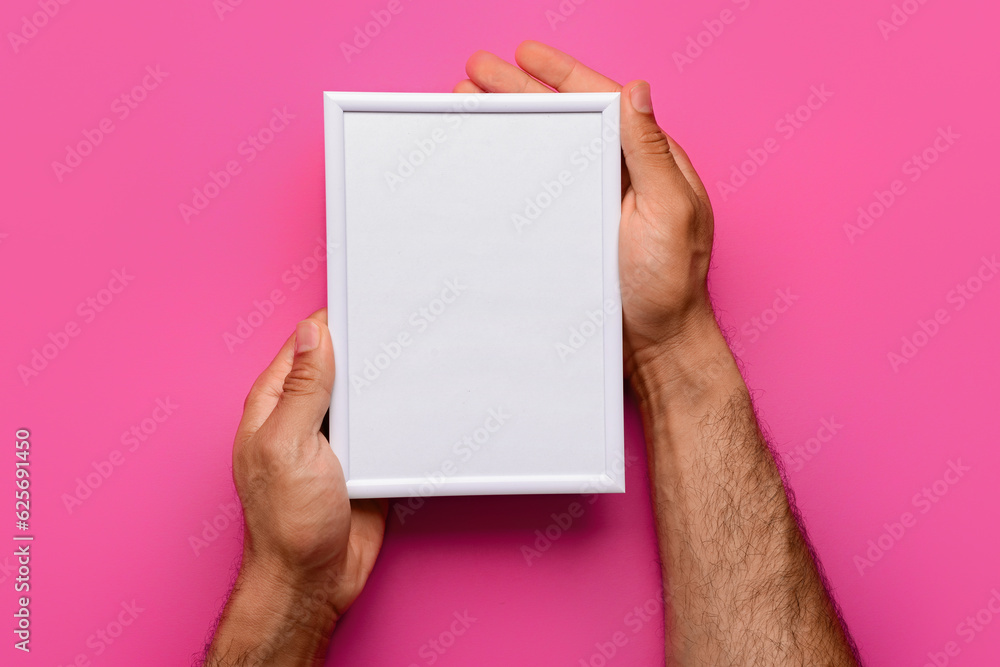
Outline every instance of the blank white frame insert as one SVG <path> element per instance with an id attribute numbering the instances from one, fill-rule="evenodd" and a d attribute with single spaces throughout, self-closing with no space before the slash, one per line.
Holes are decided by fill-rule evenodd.
<path id="1" fill-rule="evenodd" d="M 482 94 L 362 93 L 326 92 L 324 96 L 326 171 L 329 319 L 337 363 L 330 418 L 330 443 L 343 468 L 351 498 L 497 494 L 625 492 L 621 312 L 618 266 L 621 166 L 618 93 Z"/>

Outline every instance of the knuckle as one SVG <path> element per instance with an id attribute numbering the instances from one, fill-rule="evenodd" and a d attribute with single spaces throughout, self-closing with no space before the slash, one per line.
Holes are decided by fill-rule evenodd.
<path id="1" fill-rule="evenodd" d="M 665 132 L 657 124 L 648 124 L 640 130 L 636 138 L 637 144 L 643 152 L 668 154 L 671 152 L 669 141 Z"/>
<path id="2" fill-rule="evenodd" d="M 237 488 L 250 504 L 257 502 L 266 502 L 266 499 L 273 496 L 278 488 L 296 477 L 298 464 L 293 453 L 293 448 L 284 447 L 279 443 L 262 443 L 252 457 L 244 457 L 234 463 L 234 478 L 237 483 Z"/>
<path id="3" fill-rule="evenodd" d="M 234 465 L 233 475 L 238 494 L 246 510 L 252 512 L 253 508 L 258 506 L 262 498 L 266 497 L 267 491 L 270 486 L 269 475 L 266 470 L 262 470 L 254 466 L 243 463 Z"/>
<path id="4" fill-rule="evenodd" d="M 258 432 L 243 441 L 237 441 L 233 454 L 233 467 L 234 477 L 248 482 L 254 480 L 258 486 L 263 482 L 289 476 L 301 463 L 301 443 L 295 438 L 286 433 L 280 433 L 266 423 Z"/>
<path id="5" fill-rule="evenodd" d="M 243 411 L 246 412 L 248 408 L 260 391 L 260 378 L 258 377 L 251 386 L 244 399 L 243 406 Z"/>
<path id="6" fill-rule="evenodd" d="M 244 413 L 255 400 L 263 396 L 274 396 L 275 392 L 273 382 L 267 373 L 263 373 L 255 380 L 245 398 L 243 404 Z"/>
<path id="7" fill-rule="evenodd" d="M 318 366 L 312 363 L 304 361 L 295 365 L 289 372 L 284 381 L 282 390 L 283 394 L 294 396 L 308 395 L 314 393 L 317 389 L 321 376 L 321 371 Z"/>
<path id="8" fill-rule="evenodd" d="M 681 220 L 690 221 L 694 220 L 697 216 L 698 212 L 698 207 L 691 197 L 687 196 L 677 197 L 673 205 L 676 213 Z"/>

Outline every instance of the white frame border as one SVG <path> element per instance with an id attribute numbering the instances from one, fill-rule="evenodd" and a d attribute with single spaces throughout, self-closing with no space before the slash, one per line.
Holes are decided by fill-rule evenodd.
<path id="1" fill-rule="evenodd" d="M 477 94 L 324 92 L 324 106 L 328 265 L 327 270 L 329 322 L 333 345 L 339 359 L 347 359 L 346 175 L 344 161 L 344 112 L 487 113 L 537 113 L 598 112 L 602 113 L 601 136 L 604 300 L 616 303 L 617 325 L 604 325 L 605 470 L 591 475 L 456 477 L 434 480 L 425 477 L 372 480 L 351 480 L 348 435 L 349 396 L 346 367 L 338 372 L 333 389 L 330 414 L 330 443 L 342 466 L 350 498 L 517 494 L 594 493 L 623 493 L 625 489 L 623 382 L 622 373 L 607 371 L 622 368 L 621 298 L 618 276 L 618 242 L 621 208 L 620 93 Z"/>

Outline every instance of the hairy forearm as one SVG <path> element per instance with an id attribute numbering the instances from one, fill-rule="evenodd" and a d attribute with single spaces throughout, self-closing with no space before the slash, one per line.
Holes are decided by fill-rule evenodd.
<path id="1" fill-rule="evenodd" d="M 274 565 L 250 564 L 245 560 L 221 617 L 205 661 L 205 667 L 309 667 L 322 664 L 337 615 L 324 592 L 327 587 L 321 582 L 288 575 L 284 569 Z"/>
<path id="2" fill-rule="evenodd" d="M 686 341 L 657 351 L 656 357 L 638 361 L 632 383 L 640 404 L 649 451 L 651 488 L 668 602 L 668 665 L 856 665 L 853 647 L 839 619 L 782 483 L 782 478 L 756 420 L 750 397 L 735 361 L 710 314 L 687 332 Z"/>

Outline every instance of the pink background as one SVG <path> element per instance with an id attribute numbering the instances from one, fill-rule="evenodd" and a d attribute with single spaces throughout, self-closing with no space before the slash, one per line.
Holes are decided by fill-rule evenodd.
<path id="1" fill-rule="evenodd" d="M 1000 251 L 996 211 L 996 18 L 993 2 L 905 4 L 919 10 L 885 39 L 877 24 L 893 14 L 892 1 L 796 2 L 562 2 L 566 20 L 549 25 L 560 2 L 401 2 L 402 10 L 348 62 L 340 47 L 388 3 L 242 3 L 220 17 L 211 0 L 70 2 L 27 40 L 10 42 L 38 0 L 7 0 L 1 9 L 4 213 L 0 227 L 3 333 L 1 489 L 12 506 L 14 430 L 31 428 L 34 555 L 32 566 L 33 653 L 25 657 L 3 642 L 3 664 L 69 665 L 81 654 L 94 665 L 177 665 L 191 662 L 224 600 L 240 545 L 239 530 L 219 507 L 234 498 L 229 468 L 232 438 L 249 385 L 300 319 L 325 303 L 323 267 L 298 284 L 282 279 L 325 235 L 321 90 L 450 91 L 470 54 L 481 47 L 509 58 L 522 38 L 546 40 L 620 81 L 650 79 L 659 121 L 686 147 L 711 191 L 718 222 L 712 290 L 777 450 L 785 456 L 800 508 L 854 635 L 871 665 L 921 665 L 955 641 L 949 665 L 993 665 L 1000 650 L 1000 618 L 971 629 L 964 619 L 984 609 L 999 584 L 997 403 L 1000 358 L 995 351 L 1000 281 L 975 282 L 982 259 Z M 328 665 L 440 665 L 597 665 L 597 645 L 623 630 L 629 641 L 608 664 L 659 665 L 664 651 L 660 618 L 637 624 L 628 613 L 658 595 L 659 578 L 642 461 L 628 469 L 628 494 L 600 498 L 530 567 L 520 551 L 578 498 L 566 496 L 434 499 L 403 524 L 393 518 L 372 582 L 336 632 Z M 188 224 L 178 208 L 232 159 L 242 171 Z M 115 129 L 60 182 L 51 166 L 105 118 Z M 17 370 L 71 321 L 80 329 L 44 370 L 24 383 Z M 277 289 L 285 299 L 232 353 L 223 336 Z M 906 190 L 853 244 L 844 229 L 898 179 Z M 267 123 L 276 107 L 296 116 L 252 162 L 238 148 Z M 62 499 L 116 450 L 122 464 L 70 513 Z M 779 148 L 735 192 L 724 197 L 717 186 L 772 137 Z M 950 127 L 960 137 L 914 182 L 904 165 Z M 179 407 L 132 451 L 120 439 L 167 398 Z M 673 59 L 726 8 L 736 18 L 687 65 Z M 168 74 L 125 119 L 113 100 L 142 82 L 148 65 Z M 894 369 L 889 360 L 941 308 L 947 319 L 908 362 Z M 833 93 L 790 137 L 781 119 L 807 102 L 813 85 Z M 135 279 L 91 320 L 85 307 L 123 267 Z M 132 601 L 143 610 L 110 646 L 95 638 Z M 465 611 L 476 620 L 442 655 L 427 648 Z M 9 627 L 14 604 L 9 556 L 0 555 L 0 605 Z M 626 410 L 628 452 L 642 456 L 641 430 L 631 401 Z M 792 306 L 770 313 L 778 289 L 792 293 Z M 869 566 L 858 563 L 880 541 L 889 548 Z M 959 309 L 956 284 L 979 291 Z M 969 469 L 943 483 L 950 462 Z M 191 537 L 214 538 L 195 553 Z M 830 439 L 824 418 L 839 425 Z M 894 526 L 909 511 L 909 527 Z"/>

